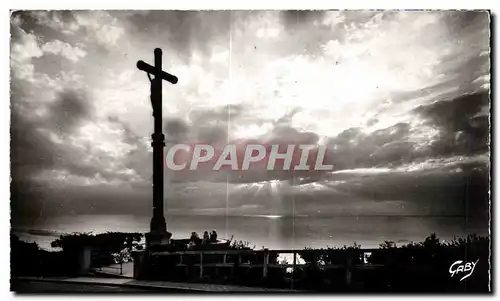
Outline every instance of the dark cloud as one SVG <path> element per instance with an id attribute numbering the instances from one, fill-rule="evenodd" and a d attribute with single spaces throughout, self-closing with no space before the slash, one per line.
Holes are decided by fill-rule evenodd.
<path id="1" fill-rule="evenodd" d="M 22 179 L 29 178 L 41 170 L 48 168 L 60 163 L 61 157 L 67 151 L 49 139 L 42 130 L 48 128 L 56 130 L 57 126 L 53 119 L 43 120 L 32 113 L 41 107 L 40 103 L 25 101 L 35 96 L 30 89 L 28 85 L 23 85 L 24 81 L 14 81 L 11 87 L 11 99 L 12 103 L 11 110 L 11 170 L 13 178 Z"/>
<path id="2" fill-rule="evenodd" d="M 390 127 L 373 132 L 369 134 L 364 133 L 360 128 L 351 128 L 344 131 L 335 137 L 328 139 L 327 144 L 329 151 L 329 163 L 335 165 L 336 169 L 347 169 L 378 166 L 387 164 L 391 162 L 397 162 L 401 161 L 408 156 L 408 151 L 413 146 L 407 140 L 410 130 L 410 126 L 405 123 L 399 123 Z"/>
<path id="3" fill-rule="evenodd" d="M 185 121 L 178 119 L 172 119 L 170 120 L 165 120 L 165 134 L 167 135 L 167 139 L 170 141 L 181 141 L 187 138 L 186 137 L 186 136 L 189 132 L 189 127 Z"/>
<path id="4" fill-rule="evenodd" d="M 437 162 L 433 169 L 409 172 L 380 173 L 372 176 L 352 175 L 344 175 L 348 179 L 346 184 L 335 186 L 338 190 L 346 193 L 375 201 L 402 200 L 416 204 L 420 214 L 475 216 L 485 217 L 488 211 L 489 201 L 489 167 L 481 163 L 458 163 L 444 168 Z"/>
<path id="5" fill-rule="evenodd" d="M 315 20 L 317 20 L 323 17 L 326 11 L 318 10 L 286 10 L 281 12 L 281 17 L 288 30 L 294 27 L 303 25 L 305 23 L 309 23 Z"/>
<path id="6" fill-rule="evenodd" d="M 50 116 L 49 120 L 52 121 L 60 133 L 69 133 L 79 126 L 83 121 L 92 119 L 93 111 L 93 104 L 85 94 L 87 92 L 80 90 L 81 91 L 73 90 L 66 90 L 60 93 L 59 93 L 54 103 L 53 102 L 49 108 Z"/>
<path id="7" fill-rule="evenodd" d="M 33 104 L 22 101 L 27 92 L 22 90 L 19 85 L 12 85 L 12 91 L 11 98 L 19 102 L 13 102 L 11 109 L 11 176 L 12 180 L 11 185 L 11 203 L 13 215 L 28 211 L 34 214 L 40 211 L 43 205 L 47 188 L 33 181 L 33 177 L 37 175 L 44 170 L 50 170 L 57 166 L 67 168 L 65 163 L 69 163 L 64 158 L 71 154 L 61 145 L 55 143 L 46 135 L 40 130 L 46 128 L 47 124 L 43 121 L 39 119 L 30 119 L 30 111 L 36 108 Z"/>
<path id="8" fill-rule="evenodd" d="M 477 55 L 470 57 L 458 57 L 454 54 L 447 56 L 444 60 L 448 63 L 440 66 L 439 71 L 449 76 L 450 79 L 446 82 L 442 83 L 442 85 L 449 85 L 455 82 L 460 94 L 470 93 L 470 91 L 477 91 L 484 82 L 478 82 L 475 80 L 484 75 L 490 73 L 490 59 L 488 55 L 480 55 L 481 52 L 490 50 L 487 48 L 477 50 Z"/>
<path id="9" fill-rule="evenodd" d="M 26 120 L 16 112 L 15 107 L 13 107 L 11 119 L 11 171 L 13 179 L 28 178 L 41 169 L 48 168 L 55 165 L 59 159 L 58 155 L 63 151 L 39 131 L 39 123 Z"/>
<path id="10" fill-rule="evenodd" d="M 108 195 L 113 195 L 116 199 L 124 200 L 123 196 L 117 199 L 118 191 L 110 192 L 107 184 L 99 189 L 94 188 L 87 189 L 82 186 L 76 186 L 72 188 L 59 187 L 47 179 L 40 178 L 43 172 L 58 171 L 65 171 L 70 176 L 78 176 L 90 179 L 99 176 L 105 180 L 130 180 L 129 175 L 104 170 L 105 164 L 115 159 L 108 153 L 99 153 L 98 161 L 87 163 L 81 160 L 92 150 L 95 145 L 87 145 L 86 149 L 76 148 L 67 142 L 58 143 L 50 139 L 49 133 L 59 134 L 68 137 L 75 133 L 80 123 L 87 122 L 93 118 L 88 100 L 76 91 L 65 91 L 59 95 L 54 103 L 48 106 L 48 114 L 51 118 L 44 120 L 29 120 L 26 115 L 21 113 L 18 105 L 12 106 L 11 125 L 11 202 L 12 216 L 16 218 L 37 217 L 44 215 L 68 214 L 74 212 L 85 212 L 90 213 L 99 211 L 112 213 L 112 209 L 118 207 L 131 209 L 132 201 L 124 204 L 110 203 L 105 201 Z M 151 176 L 151 172 L 143 168 L 151 166 L 143 162 L 151 162 L 145 145 L 140 143 L 140 137 L 133 132 L 128 124 L 110 116 L 109 121 L 118 125 L 124 132 L 123 142 L 136 147 L 126 156 L 125 167 L 134 170 L 146 180 Z M 86 189 L 85 194 L 81 193 L 81 189 Z"/>
<path id="11" fill-rule="evenodd" d="M 27 32 L 35 32 L 39 33 L 39 38 L 42 40 L 48 39 L 48 40 L 60 38 L 61 34 L 59 29 L 69 27 L 70 23 L 75 21 L 74 12 L 61 10 L 46 11 L 32 10 L 29 11 L 25 10 L 20 10 L 12 13 L 11 16 L 11 21 L 16 20 L 20 21 L 19 27 L 15 26 L 11 26 L 11 33 L 15 38 L 19 33 L 19 28 Z M 58 29 L 53 27 L 54 23 L 60 28 Z"/>
<path id="12" fill-rule="evenodd" d="M 434 124 L 451 131 L 463 130 L 468 127 L 468 121 L 485 107 L 489 107 L 489 98 L 488 93 L 484 92 L 482 93 L 477 93 L 465 95 L 449 100 L 439 101 L 429 105 L 417 107 L 414 111 L 419 114 L 420 114 Z"/>
<path id="13" fill-rule="evenodd" d="M 168 45 L 174 47 L 179 57 L 189 60 L 191 55 L 195 49 L 204 53 L 211 51 L 210 45 L 215 44 L 218 38 L 228 39 L 230 28 L 230 11 L 138 11 L 135 13 L 127 13 L 126 18 L 131 26 L 129 33 L 138 36 L 140 40 L 151 42 L 154 38 L 157 43 Z M 113 15 L 124 16 L 119 12 L 112 12 Z"/>
<path id="14" fill-rule="evenodd" d="M 448 12 L 445 19 L 446 23 L 450 30 L 458 33 L 462 33 L 462 35 L 464 31 L 469 31 L 474 28 L 484 28 L 484 25 L 488 25 L 490 18 L 490 12 L 486 10 L 471 10 L 467 11 L 463 11 L 458 14 L 454 12 Z"/>
<path id="15" fill-rule="evenodd" d="M 144 162 L 152 162 L 153 158 L 150 144 L 151 138 L 138 135 L 133 129 L 130 124 L 116 116 L 109 116 L 107 120 L 116 125 L 118 129 L 122 130 L 123 136 L 122 141 L 133 148 L 126 154 L 124 161 L 124 167 L 134 171 L 144 180 L 150 180 L 152 173 L 152 168 L 151 164 L 144 164 Z"/>
<path id="16" fill-rule="evenodd" d="M 182 141 L 187 142 L 210 143 L 214 144 L 224 142 L 226 144 L 228 135 L 227 131 L 228 122 L 238 120 L 242 117 L 243 107 L 239 105 L 230 105 L 217 108 L 207 109 L 195 109 L 190 111 L 187 117 L 188 121 L 180 120 L 182 119 L 166 120 L 165 123 L 165 131 L 170 141 Z"/>
<path id="17" fill-rule="evenodd" d="M 489 112 L 489 105 L 490 101 L 489 94 L 484 92 L 465 95 L 449 100 L 437 102 L 430 105 L 417 107 L 414 111 L 426 119 L 426 123 L 440 128 L 440 139 L 433 144 L 430 150 L 433 155 L 454 155 L 459 154 L 470 155 L 487 152 L 489 143 L 489 116 L 480 114 L 482 111 Z"/>
<path id="18" fill-rule="evenodd" d="M 489 136 L 489 115 L 477 115 L 489 107 L 489 97 L 487 92 L 481 92 L 461 96 L 450 99 L 440 99 L 429 105 L 421 106 L 414 109 L 413 113 L 424 119 L 425 125 L 439 130 L 438 137 L 433 137 L 428 148 L 420 149 L 418 144 L 410 139 L 413 130 L 408 123 L 399 123 L 390 127 L 366 134 L 358 128 L 347 129 L 335 137 L 330 138 L 327 143 L 330 152 L 329 163 L 333 164 L 339 169 L 350 169 L 355 168 L 385 166 L 389 165 L 394 166 L 410 163 L 419 158 L 431 158 L 445 156 L 462 155 L 471 156 L 488 152 Z"/>
<path id="19" fill-rule="evenodd" d="M 58 143 L 57 139 L 66 139 L 74 135 L 81 125 L 95 119 L 93 105 L 84 91 L 67 89 L 57 94 L 55 100 L 46 106 L 46 117 L 33 118 L 33 110 L 37 108 L 32 104 L 19 101 L 12 106 L 11 119 L 11 162 L 12 174 L 20 179 L 29 179 L 43 171 L 64 170 L 73 175 L 88 177 L 93 177 L 99 174 L 106 179 L 112 179 L 124 177 L 113 172 L 103 170 L 102 166 L 91 163 L 82 162 L 81 157 L 91 151 L 95 147 L 88 142 L 81 142 L 84 148 L 77 148 L 66 140 Z M 119 124 L 125 133 L 124 138 L 127 143 L 137 143 L 137 138 L 126 124 Z M 106 158 L 109 154 L 101 153 L 97 160 L 103 164 Z M 12 98 L 22 97 L 23 92 L 16 92 L 12 94 Z M 55 134 L 56 139 L 50 137 Z M 112 160 L 112 157 L 106 159 Z"/>
<path id="20" fill-rule="evenodd" d="M 13 186 L 12 200 L 11 204 L 13 220 L 13 225 L 25 219 L 31 219 L 31 221 L 38 218 L 44 219 L 54 216 L 64 216 L 76 214 L 128 214 L 132 213 L 140 215 L 146 215 L 150 213 L 151 205 L 149 201 L 152 195 L 151 185 L 146 184 L 134 187 L 115 187 L 107 185 L 78 186 L 68 185 L 53 187 L 49 186 L 45 183 L 32 182 L 28 186 L 15 182 Z M 83 189 L 86 193 L 81 193 Z"/>

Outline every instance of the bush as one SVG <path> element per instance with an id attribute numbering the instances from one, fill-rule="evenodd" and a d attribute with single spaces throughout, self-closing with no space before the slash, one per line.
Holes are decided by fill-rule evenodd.
<path id="1" fill-rule="evenodd" d="M 106 232 L 108 233 L 97 234 L 97 235 L 90 233 L 77 233 L 62 235 L 51 243 L 51 247 L 61 247 L 64 253 L 73 255 L 77 253 L 85 247 L 89 247 L 93 250 L 92 263 L 92 267 L 99 267 L 110 264 L 123 262 L 131 258 L 130 254 L 135 249 L 139 249 L 140 247 L 139 243 L 144 235 L 141 233 Z"/>
<path id="2" fill-rule="evenodd" d="M 29 243 L 20 241 L 18 237 L 14 235 L 11 235 L 11 277 L 28 276 L 66 276 L 75 275 L 77 272 L 77 262 L 74 258 L 62 252 L 51 252 L 40 249 L 36 243 Z"/>

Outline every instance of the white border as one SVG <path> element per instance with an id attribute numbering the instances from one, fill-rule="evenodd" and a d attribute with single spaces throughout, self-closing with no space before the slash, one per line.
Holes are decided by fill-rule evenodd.
<path id="1" fill-rule="evenodd" d="M 129 0 L 113 1 L 92 0 L 80 1 L 54 0 L 36 1 L 19 0 L 15 1 L 1 1 L 2 12 L 0 16 L 2 22 L 1 31 L 3 44 L 1 53 L 3 54 L 0 69 L 3 78 L 0 82 L 2 92 L 4 96 L 1 102 L 0 117 L 1 130 L 0 135 L 1 140 L 0 149 L 0 170 L 2 170 L 0 181 L 1 188 L 3 209 L 0 214 L 4 215 L 0 219 L 2 231 L 1 231 L 3 246 L 0 250 L 2 266 L 1 273 L 2 299 L 14 297 L 9 291 L 10 270 L 7 265 L 10 261 L 10 250 L 6 247 L 9 240 L 10 218 L 10 195 L 9 191 L 10 175 L 10 139 L 9 82 L 10 24 L 8 11 L 12 9 L 293 9 L 414 9 L 491 9 L 494 14 L 500 12 L 499 1 L 476 0 L 462 1 L 441 1 L 431 0 L 409 1 L 373 1 L 365 0 L 325 1 L 309 0 L 305 1 L 292 0 L 284 1 L 254 0 L 249 2 L 216 0 L 209 1 L 197 0 L 168 1 L 148 0 L 133 1 Z M 98 298 L 105 300 L 112 298 L 123 298 L 123 296 L 112 295 L 99 297 L 93 295 L 93 299 Z M 498 274 L 494 272 L 495 278 L 494 288 L 498 288 Z M 493 241 L 497 241 L 497 236 L 498 228 L 494 234 Z M 498 40 L 498 31 L 495 29 L 495 40 Z M 499 140 L 497 129 L 494 140 Z M 497 116 L 498 105 L 496 105 L 494 114 Z M 497 247 L 494 258 L 498 258 Z M 134 296 L 139 300 L 145 296 Z M 494 184 L 497 188 L 497 179 L 494 179 Z M 386 299 L 388 295 L 377 297 Z M 260 299 L 270 297 L 255 296 Z M 422 296 L 426 298 L 436 298 L 438 297 Z M 442 297 L 445 298 L 456 298 L 454 296 Z M 496 216 L 496 207 L 492 216 Z M 367 297 L 363 295 L 355 298 L 362 298 Z M 238 296 L 232 295 L 227 297 L 233 298 Z M 279 296 L 279 298 L 286 298 L 289 296 Z M 339 295 L 333 298 L 344 298 Z M 495 153 L 498 162 L 497 149 Z M 53 295 L 45 297 L 52 299 Z M 334 296 L 324 296 L 329 299 Z M 394 298 L 401 298 L 395 294 Z M 218 295 L 211 298 L 219 298 Z M 166 298 L 159 296 L 155 298 Z M 35 297 L 24 297 L 30 299 Z"/>
<path id="2" fill-rule="evenodd" d="M 491 7 L 492 1 L 483 0 L 465 1 L 439 1 L 431 0 L 409 1 L 398 1 L 340 0 L 336 1 L 316 0 L 300 1 L 296 0 L 280 1 L 259 0 L 247 1 L 231 1 L 217 0 L 213 1 L 193 0 L 166 1 L 148 0 L 134 1 L 130 0 L 114 1 L 101 1 L 97 0 L 79 1 L 56 0 L 42 1 L 35 1 L 19 0 L 12 3 L 9 7 L 13 9 L 126 9 L 208 9 L 212 10 L 217 9 L 326 9 L 484 9 Z"/>

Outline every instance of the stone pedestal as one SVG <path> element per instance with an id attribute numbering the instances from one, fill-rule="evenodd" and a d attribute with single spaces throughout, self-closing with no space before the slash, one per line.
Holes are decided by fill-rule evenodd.
<path id="1" fill-rule="evenodd" d="M 170 240 L 172 235 L 172 233 L 166 231 L 164 232 L 152 232 L 146 233 L 145 238 L 146 236 L 146 248 L 147 250 L 151 247 L 160 245 L 161 246 L 170 244 Z"/>
<path id="2" fill-rule="evenodd" d="M 147 280 L 151 280 L 156 278 L 159 270 L 160 272 L 163 268 L 162 263 L 158 261 L 158 257 L 153 256 L 151 252 L 158 251 L 164 251 L 168 250 L 171 243 L 170 239 L 172 235 L 170 232 L 164 231 L 166 232 L 150 232 L 145 234 L 146 242 L 146 248 L 144 251 L 134 252 L 133 256 L 134 264 L 134 279 Z"/>

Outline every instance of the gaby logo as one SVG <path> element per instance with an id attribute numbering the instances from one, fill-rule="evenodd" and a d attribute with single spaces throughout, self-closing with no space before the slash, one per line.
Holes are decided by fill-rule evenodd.
<path id="1" fill-rule="evenodd" d="M 479 260 L 479 259 L 474 262 L 464 262 L 460 260 L 457 261 L 452 264 L 449 269 L 449 274 L 450 272 L 451 277 L 454 277 L 456 275 L 463 275 L 461 279 L 459 280 L 461 281 L 471 276 Z"/>

